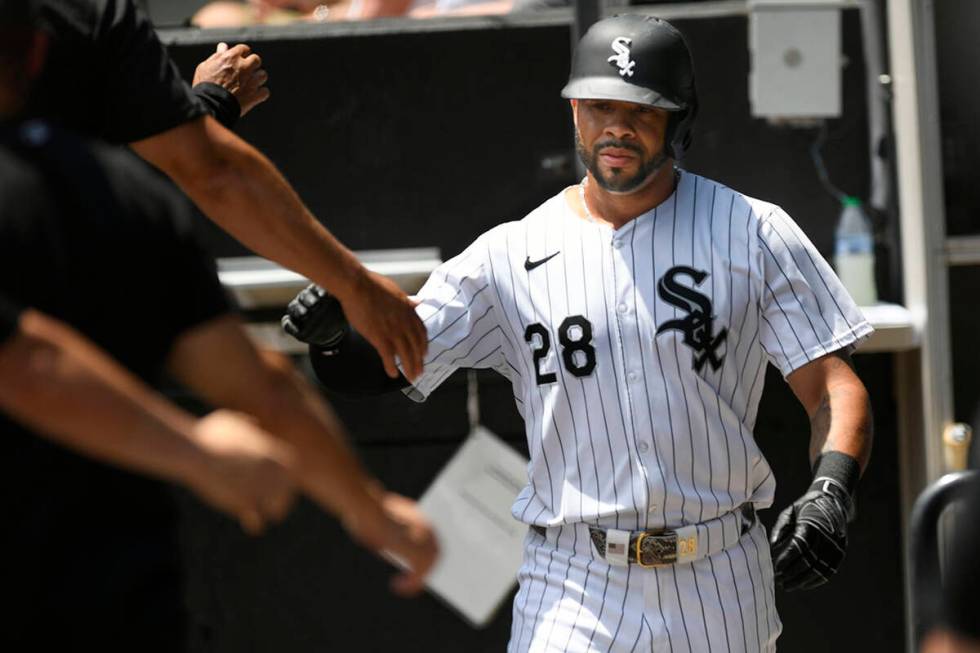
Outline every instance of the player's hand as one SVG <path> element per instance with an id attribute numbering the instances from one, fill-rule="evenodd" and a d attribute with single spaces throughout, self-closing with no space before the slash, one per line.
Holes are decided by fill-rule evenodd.
<path id="1" fill-rule="evenodd" d="M 288 304 L 286 313 L 282 318 L 281 323 L 285 332 L 300 341 L 326 349 L 334 348 L 344 337 L 348 331 L 348 324 L 340 302 L 318 285 L 310 284 Z"/>
<path id="2" fill-rule="evenodd" d="M 373 510 L 354 512 L 344 519 L 345 526 L 354 540 L 404 569 L 393 579 L 391 585 L 392 591 L 403 596 L 414 596 L 424 589 L 425 578 L 431 570 L 438 556 L 438 544 L 434 533 L 427 519 L 418 509 L 416 502 L 395 493 L 385 492 L 380 499 L 380 510 Z"/>
<path id="3" fill-rule="evenodd" d="M 193 80 L 194 85 L 204 82 L 210 82 L 221 86 L 234 95 L 240 104 L 242 117 L 256 106 L 270 98 L 270 92 L 266 85 L 269 76 L 262 66 L 262 59 L 246 45 L 240 44 L 230 48 L 226 43 L 219 43 L 214 54 L 197 66 Z"/>
<path id="4" fill-rule="evenodd" d="M 261 533 L 267 525 L 281 521 L 288 512 L 294 500 L 296 491 L 290 474 L 294 465 L 292 448 L 266 433 L 244 415 L 226 410 L 217 410 L 198 421 L 194 428 L 195 441 L 203 452 L 200 464 L 194 466 L 186 483 L 206 503 L 238 520 L 245 531 L 253 535 Z"/>
<path id="5" fill-rule="evenodd" d="M 783 590 L 811 589 L 824 584 L 838 569 L 844 557 L 847 544 L 847 523 L 852 500 L 843 488 L 827 481 L 815 481 L 803 496 L 782 512 L 774 525 L 770 540 L 776 582 Z"/>
<path id="6" fill-rule="evenodd" d="M 350 324 L 378 351 L 388 375 L 392 378 L 398 378 L 399 373 L 395 358 L 397 356 L 403 367 L 405 377 L 411 381 L 421 375 L 428 342 L 425 328 L 415 312 L 415 305 L 394 282 L 381 275 L 368 271 L 358 281 L 354 290 L 341 299 L 344 312 Z"/>

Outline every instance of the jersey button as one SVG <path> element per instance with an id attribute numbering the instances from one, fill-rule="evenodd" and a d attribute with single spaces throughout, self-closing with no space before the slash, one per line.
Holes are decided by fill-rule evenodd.
<path id="1" fill-rule="evenodd" d="M 632 381 L 636 381 L 639 375 L 635 372 L 629 372 L 627 375 L 628 380 L 632 382 Z"/>
<path id="2" fill-rule="evenodd" d="M 629 307 L 625 304 L 619 304 L 617 308 L 618 312 L 621 314 L 625 314 L 629 311 Z"/>
<path id="3" fill-rule="evenodd" d="M 638 443 L 638 450 L 642 453 L 646 453 L 649 449 L 649 445 L 646 441 L 642 441 Z"/>
<path id="4" fill-rule="evenodd" d="M 612 243 L 613 247 L 617 249 L 621 248 L 623 244 L 623 241 L 619 240 L 613 240 Z"/>

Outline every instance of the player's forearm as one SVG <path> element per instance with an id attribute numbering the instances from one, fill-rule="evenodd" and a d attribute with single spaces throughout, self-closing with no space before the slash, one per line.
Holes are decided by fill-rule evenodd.
<path id="1" fill-rule="evenodd" d="M 171 133 L 132 145 L 137 152 L 169 175 L 208 217 L 250 249 L 315 281 L 343 300 L 356 293 L 366 272 L 359 260 L 316 220 L 283 176 L 267 158 L 246 142 L 209 117 L 176 129 Z"/>
<path id="2" fill-rule="evenodd" d="M 811 464 L 820 454 L 830 451 L 838 451 L 849 455 L 860 463 L 862 472 L 866 466 L 870 455 L 873 437 L 873 422 L 869 396 L 863 385 L 856 378 L 842 380 L 828 384 L 815 411 L 810 416 L 811 431 L 810 450 Z"/>
<path id="3" fill-rule="evenodd" d="M 205 463 L 201 450 L 193 440 L 193 418 L 157 395 L 101 351 L 67 327 L 34 311 L 24 311 L 20 321 L 20 332 L 0 349 L 0 408 L 18 420 L 60 444 L 107 463 L 172 481 L 186 481 Z"/>

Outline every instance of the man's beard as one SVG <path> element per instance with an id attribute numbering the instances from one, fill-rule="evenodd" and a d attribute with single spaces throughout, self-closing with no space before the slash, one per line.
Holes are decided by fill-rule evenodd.
<path id="1" fill-rule="evenodd" d="M 576 133 L 576 149 L 580 159 L 587 169 L 592 175 L 600 187 L 608 191 L 616 193 L 629 193 L 642 187 L 661 169 L 668 159 L 664 148 L 648 160 L 643 160 L 643 150 L 632 142 L 613 139 L 602 141 L 596 144 L 591 151 L 587 150 L 581 140 L 580 135 Z M 626 149 L 636 153 L 640 159 L 640 167 L 634 175 L 628 176 L 619 168 L 612 168 L 612 174 L 608 176 L 602 173 L 598 164 L 598 157 L 601 150 L 610 147 Z"/>

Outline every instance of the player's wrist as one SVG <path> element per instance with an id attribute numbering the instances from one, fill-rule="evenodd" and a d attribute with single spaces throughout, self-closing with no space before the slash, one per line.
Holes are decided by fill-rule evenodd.
<path id="1" fill-rule="evenodd" d="M 341 271 L 334 283 L 329 286 L 324 286 L 324 290 L 333 296 L 344 305 L 351 301 L 364 296 L 373 284 L 370 271 L 352 254 L 340 262 Z"/>
<path id="2" fill-rule="evenodd" d="M 853 499 L 860 476 L 860 463 L 854 458 L 849 455 L 839 451 L 827 451 L 819 456 L 813 467 L 813 479 L 809 488 L 811 492 L 815 491 L 830 495 L 842 503 L 849 515 L 853 508 Z"/>

